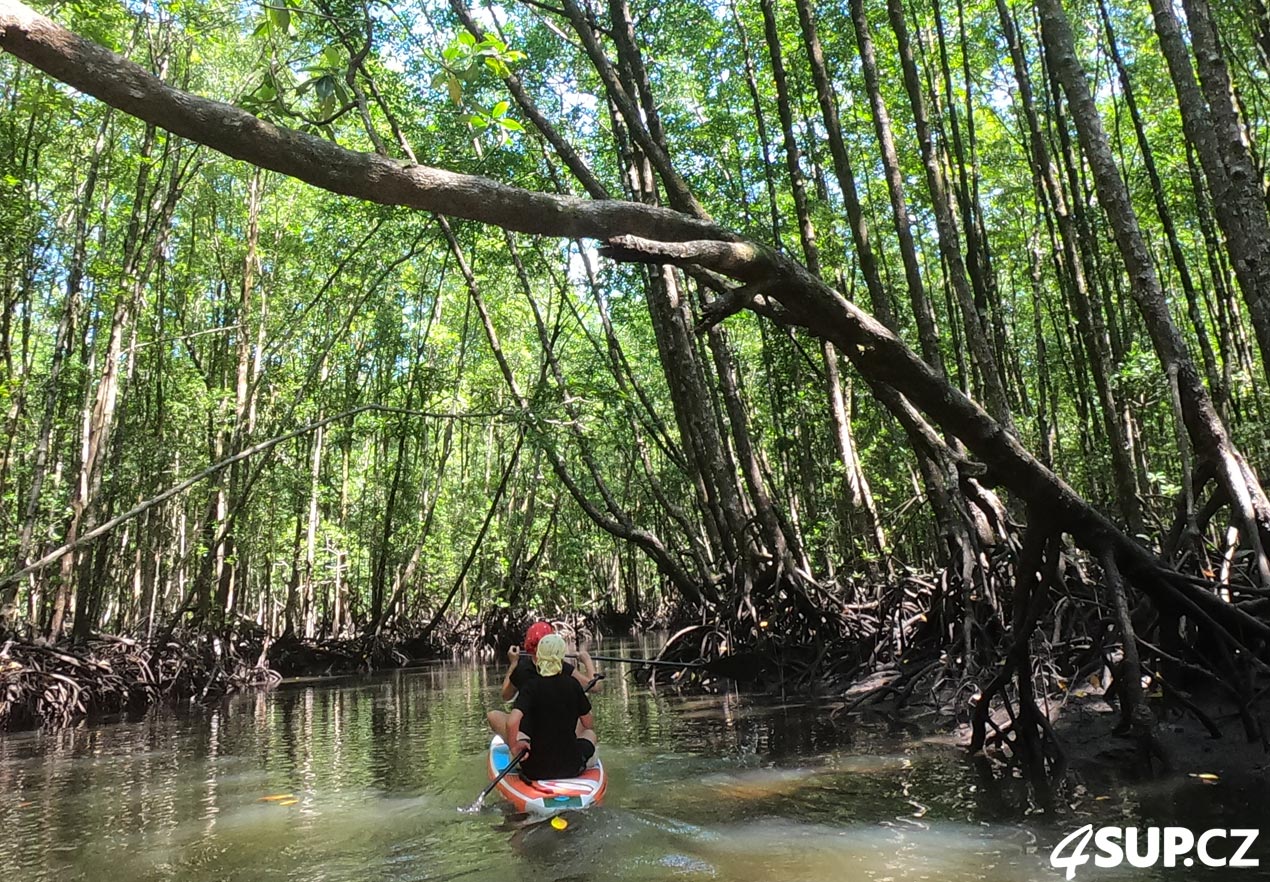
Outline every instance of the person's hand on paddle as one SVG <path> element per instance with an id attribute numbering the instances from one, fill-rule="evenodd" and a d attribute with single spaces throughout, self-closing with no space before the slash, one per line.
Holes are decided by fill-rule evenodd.
<path id="1" fill-rule="evenodd" d="M 512 681 L 517 669 L 520 656 L 520 647 L 512 644 L 507 651 L 508 667 L 505 674 L 501 690 L 501 696 L 504 701 L 511 701 L 515 696 L 517 689 Z"/>
<path id="2" fill-rule="evenodd" d="M 583 631 L 583 635 L 578 639 L 577 644 L 576 658 L 577 662 L 575 675 L 587 691 L 594 689 L 598 692 L 602 678 L 598 674 L 595 663 L 588 651 L 589 638 Z"/>

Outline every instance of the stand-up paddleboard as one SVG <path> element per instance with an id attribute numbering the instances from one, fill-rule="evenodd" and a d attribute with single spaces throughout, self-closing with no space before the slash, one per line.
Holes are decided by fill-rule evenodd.
<path id="1" fill-rule="evenodd" d="M 607 778 L 601 762 L 596 756 L 593 766 L 577 777 L 570 778 L 529 781 L 513 770 L 498 782 L 496 790 L 519 811 L 546 816 L 569 810 L 585 809 L 601 800 L 607 787 Z M 494 779 L 507 768 L 513 756 L 500 736 L 495 735 L 490 743 L 488 768 L 490 780 Z"/>

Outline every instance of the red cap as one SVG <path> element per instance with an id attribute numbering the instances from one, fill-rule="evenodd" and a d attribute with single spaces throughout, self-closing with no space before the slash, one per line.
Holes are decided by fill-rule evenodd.
<path id="1" fill-rule="evenodd" d="M 531 625 L 528 629 L 525 635 L 523 649 L 528 653 L 534 653 L 540 640 L 545 636 L 554 633 L 554 629 L 550 623 L 545 621 L 540 621 Z"/>

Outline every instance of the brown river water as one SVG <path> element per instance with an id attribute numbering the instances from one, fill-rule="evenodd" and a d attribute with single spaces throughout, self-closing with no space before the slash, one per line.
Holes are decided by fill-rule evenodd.
<path id="1" fill-rule="evenodd" d="M 610 782 L 604 805 L 568 816 L 564 831 L 514 815 L 493 794 L 479 814 L 461 814 L 486 783 L 484 711 L 495 701 L 502 668 L 458 661 L 379 675 L 290 684 L 187 713 L 157 712 L 140 721 L 99 724 L 65 732 L 0 734 L 0 878 L 3 882 L 281 880 L 300 882 L 370 882 L 374 880 L 488 880 L 524 882 L 723 880 L 730 882 L 942 882 L 1064 879 L 1049 862 L 1053 846 L 1081 825 L 1183 825 L 1198 833 L 1210 827 L 1266 829 L 1250 853 L 1263 865 L 1253 869 L 1095 867 L 1092 861 L 1074 870 L 1076 880 L 1162 879 L 1270 879 L 1270 783 L 1257 777 L 1211 783 L 1183 775 L 1135 786 L 1091 777 L 1076 793 L 1076 807 L 1053 818 L 1030 812 L 1013 783 L 988 780 L 954 747 L 916 741 L 886 727 L 835 726 L 815 700 L 736 694 L 686 697 L 638 686 L 611 670 L 604 693 L 594 697 L 596 725 Z"/>

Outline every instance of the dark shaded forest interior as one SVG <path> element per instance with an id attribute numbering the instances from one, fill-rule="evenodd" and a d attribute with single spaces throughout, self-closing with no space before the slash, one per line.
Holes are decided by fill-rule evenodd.
<path id="1" fill-rule="evenodd" d="M 68 2 L 47 6 L 54 22 L 15 0 L 0 0 L 2 373 L 0 636 L 0 725 L 56 724 L 171 697 L 207 699 L 292 672 L 380 667 L 456 647 L 506 647 L 535 611 L 602 634 L 669 626 L 668 660 L 757 654 L 769 687 L 847 693 L 842 714 L 929 703 L 1045 794 L 1067 762 L 1054 722 L 1078 686 L 1107 692 L 1142 763 L 1169 766 L 1160 720 L 1189 715 L 1211 734 L 1270 744 L 1260 710 L 1270 652 L 1270 506 L 1260 476 L 1270 463 L 1270 217 L 1264 150 L 1270 124 L 1270 16 L 1261 1 L 884 0 L 464 5 L 353 0 Z"/>

